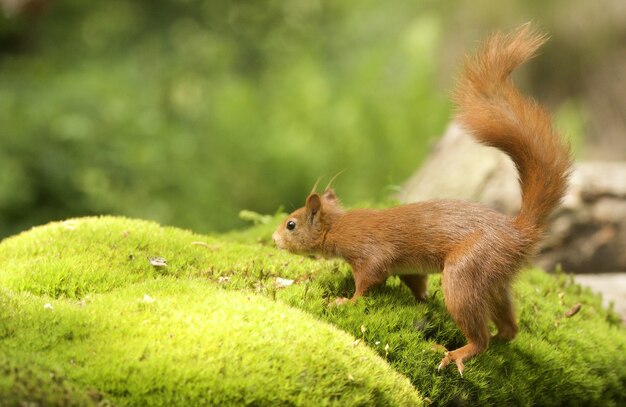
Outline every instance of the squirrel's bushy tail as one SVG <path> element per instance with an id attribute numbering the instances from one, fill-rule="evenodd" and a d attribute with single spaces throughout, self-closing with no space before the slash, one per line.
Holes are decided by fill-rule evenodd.
<path id="1" fill-rule="evenodd" d="M 535 242 L 539 238 L 547 217 L 559 203 L 566 190 L 571 163 L 569 148 L 562 140 L 560 134 L 553 128 L 550 115 L 536 102 L 520 93 L 509 77 L 510 73 L 518 66 L 533 57 L 536 51 L 546 40 L 545 36 L 537 33 L 529 24 L 525 24 L 516 31 L 507 35 L 497 33 L 488 38 L 476 54 L 466 58 L 464 67 L 454 92 L 454 100 L 457 106 L 456 118 L 481 143 L 498 148 L 510 156 L 518 170 L 522 196 L 522 206 L 514 224 Z"/>

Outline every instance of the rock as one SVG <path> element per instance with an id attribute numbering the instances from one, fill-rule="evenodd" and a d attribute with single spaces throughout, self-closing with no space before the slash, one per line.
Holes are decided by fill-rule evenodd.
<path id="1" fill-rule="evenodd" d="M 432 151 L 422 166 L 406 183 L 399 194 L 399 199 L 405 203 L 431 199 L 462 199 L 481 202 L 508 214 L 513 214 L 519 209 L 521 201 L 516 179 L 517 175 L 516 170 L 511 160 L 497 149 L 487 147 L 476 142 L 456 124 L 452 123 Z"/>
<path id="2" fill-rule="evenodd" d="M 579 274 L 575 276 L 575 281 L 580 284 L 590 287 L 593 291 L 602 293 L 604 307 L 609 307 L 612 302 L 614 310 L 620 317 L 620 319 L 626 324 L 626 273 L 603 273 L 601 274 Z"/>
<path id="3" fill-rule="evenodd" d="M 561 208 L 554 214 L 553 220 L 543 247 L 539 264 L 545 267 L 551 267 L 560 262 L 566 271 L 589 273 L 620 271 L 626 271 L 626 162 L 587 162 L 576 164 L 570 180 L 570 188 Z"/>

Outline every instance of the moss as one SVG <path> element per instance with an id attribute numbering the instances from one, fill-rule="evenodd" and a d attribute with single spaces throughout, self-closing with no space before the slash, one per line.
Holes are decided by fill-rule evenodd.
<path id="1" fill-rule="evenodd" d="M 24 364 L 16 363 L 14 355 L 8 358 L 5 352 L 0 352 L 0 405 L 4 406 L 31 405 L 43 405 L 86 406 L 105 405 L 110 404 L 99 391 L 87 387 L 83 390 L 51 369 L 43 369 Z"/>
<path id="2" fill-rule="evenodd" d="M 366 346 L 355 347 L 351 336 L 286 305 L 250 293 L 227 291 L 197 279 L 192 280 L 161 277 L 150 281 L 133 284 L 110 293 L 90 295 L 81 301 L 51 298 L 24 293 L 16 294 L 3 289 L 1 297 L 13 306 L 2 308 L 4 324 L 11 333 L 4 336 L 0 353 L 17 365 L 19 369 L 35 365 L 41 372 L 55 371 L 55 376 L 86 387 L 91 386 L 116 404 L 147 405 L 247 404 L 268 405 L 283 403 L 302 405 L 311 400 L 324 404 L 335 402 L 344 405 L 400 404 L 404 399 L 418 405 L 420 398 L 407 379 L 395 372 Z"/>
<path id="3" fill-rule="evenodd" d="M 443 348 L 453 349 L 464 344 L 464 338 L 446 311 L 443 302 L 439 276 L 430 277 L 431 298 L 424 304 L 415 304 L 410 293 L 397 278 L 390 278 L 386 284 L 352 306 L 337 308 L 329 308 L 319 304 L 331 285 L 339 296 L 353 290 L 348 269 L 341 276 L 330 285 L 320 278 L 309 287 L 299 287 L 279 293 L 279 299 L 304 309 L 358 337 L 388 360 L 395 369 L 409 377 L 414 385 L 429 399 L 439 404 L 500 405 L 619 405 L 626 400 L 626 332 L 602 306 L 600 298 L 563 277 L 550 276 L 539 270 L 526 270 L 515 286 L 521 332 L 511 343 L 493 343 L 489 350 L 466 363 L 466 371 L 461 378 L 453 367 L 440 372 L 436 368 L 442 356 Z M 563 314 L 578 302 L 582 304 L 581 311 L 569 319 Z"/>
<path id="4" fill-rule="evenodd" d="M 228 277 L 230 288 L 253 288 L 261 282 L 278 275 L 289 278 L 317 272 L 327 267 L 332 262 L 317 262 L 310 259 L 293 256 L 259 244 L 244 244 L 215 237 L 198 235 L 188 231 L 161 226 L 153 222 L 108 217 L 76 219 L 35 228 L 25 233 L 4 240 L 0 246 L 0 259 L 11 267 L 10 272 L 0 273 L 0 285 L 14 290 L 59 297 L 80 298 L 89 293 L 109 291 L 131 283 L 153 279 L 163 276 L 188 277 L 203 277 L 215 282 Z M 149 260 L 156 257 L 165 259 L 167 265 L 163 267 L 154 266 Z"/>
<path id="5" fill-rule="evenodd" d="M 2 330 L 0 355 L 15 365 L 16 373 L 35 368 L 42 375 L 51 372 L 63 381 L 79 384 L 83 389 L 93 388 L 117 404 L 252 404 L 271 405 L 279 402 L 304 405 L 313 400 L 318 404 L 337 403 L 344 405 L 421 404 L 419 395 L 406 378 L 395 372 L 368 347 L 353 345 L 354 338 L 302 312 L 254 293 L 268 280 L 276 267 L 269 261 L 285 266 L 285 260 L 268 248 L 229 243 L 179 230 L 161 227 L 153 223 L 109 218 L 92 218 L 52 224 L 4 241 L 0 248 L 2 290 L 0 294 Z M 294 276 L 308 262 L 289 257 L 294 266 L 281 275 Z M 31 401 L 29 396 L 5 386 L 3 396 Z M 168 266 L 160 268 L 151 265 L 149 260 L 154 254 L 166 258 Z M 66 396 L 60 396 L 47 404 L 65 404 Z M 233 288 L 250 288 L 239 293 Z"/>
<path id="6" fill-rule="evenodd" d="M 65 378 L 69 389 L 83 395 L 90 389 L 119 404 L 171 402 L 180 405 L 191 401 L 269 404 L 392 404 L 409 405 L 420 402 L 416 392 L 438 405 L 617 405 L 626 402 L 626 331 L 609 311 L 602 309 L 600 299 L 563 276 L 550 276 L 536 269 L 524 272 L 515 286 L 521 333 L 511 344 L 494 343 L 489 350 L 468 362 L 463 378 L 452 368 L 437 372 L 444 346 L 450 349 L 462 345 L 464 338 L 445 310 L 438 275 L 430 279 L 430 301 L 416 305 L 410 293 L 396 277 L 351 306 L 328 307 L 335 297 L 349 295 L 354 289 L 349 267 L 337 260 L 316 259 L 282 253 L 265 244 L 280 216 L 246 231 L 210 237 L 146 222 L 117 218 L 88 218 L 46 225 L 0 243 L 0 284 L 3 288 L 0 321 L 0 355 L 20 368 L 35 368 Z M 277 276 L 296 280 L 292 285 L 281 289 L 276 283 Z M 151 266 L 149 257 L 167 258 L 167 267 Z M 563 314 L 577 303 L 582 304 L 580 312 L 568 319 Z M 52 311 L 42 308 L 46 301 L 53 305 Z M 403 376 L 409 379 L 414 388 L 407 388 Z"/>

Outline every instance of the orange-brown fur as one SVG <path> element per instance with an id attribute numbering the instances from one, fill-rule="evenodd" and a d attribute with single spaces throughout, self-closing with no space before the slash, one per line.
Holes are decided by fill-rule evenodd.
<path id="1" fill-rule="evenodd" d="M 557 206 L 565 191 L 571 162 L 569 151 L 552 125 L 549 114 L 534 101 L 521 95 L 509 78 L 512 70 L 532 57 L 546 38 L 535 33 L 528 24 L 508 35 L 496 34 L 487 39 L 478 53 L 467 58 L 454 93 L 458 121 L 480 142 L 500 149 L 509 155 L 518 169 L 522 194 L 522 209 L 514 219 L 479 204 L 453 200 L 436 200 L 409 204 L 381 210 L 367 209 L 343 211 L 333 189 L 327 188 L 323 194 L 310 193 L 304 207 L 293 212 L 273 235 L 277 246 L 295 252 L 316 253 L 343 258 L 352 266 L 356 289 L 352 301 L 399 270 L 403 271 L 401 278 L 419 301 L 426 298 L 426 274 L 419 274 L 425 270 L 442 270 L 443 292 L 447 309 L 468 340 L 465 346 L 447 353 L 438 367 L 443 368 L 453 360 L 462 374 L 464 361 L 485 350 L 491 340 L 487 324 L 492 320 L 498 329 L 497 339 L 512 340 L 518 332 L 511 296 L 511 284 L 517 272 L 532 252 L 540 238 L 548 215 Z M 407 269 L 415 270 L 413 274 L 406 274 Z"/>

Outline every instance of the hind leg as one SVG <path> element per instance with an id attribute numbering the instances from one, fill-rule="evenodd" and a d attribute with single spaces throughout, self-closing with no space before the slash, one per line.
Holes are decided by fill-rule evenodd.
<path id="1" fill-rule="evenodd" d="M 427 285 L 428 275 L 411 274 L 413 275 L 401 275 L 400 278 L 403 283 L 407 285 L 413 294 L 415 298 L 418 302 L 422 302 L 426 300 L 428 295 L 427 290 Z"/>
<path id="2" fill-rule="evenodd" d="M 492 319 L 498 329 L 498 333 L 492 338 L 500 340 L 509 341 L 516 336 L 519 329 L 515 319 L 515 315 L 514 308 L 510 291 L 510 288 L 505 286 L 495 292 L 500 294 L 494 298 L 494 305 L 492 308 Z"/>
<path id="3" fill-rule="evenodd" d="M 445 264 L 442 279 L 445 302 L 447 309 L 467 339 L 466 345 L 446 353 L 438 368 L 441 369 L 445 367 L 451 362 L 455 363 L 462 376 L 465 361 L 487 349 L 490 338 L 488 327 L 489 309 L 480 279 L 485 273 L 477 273 L 477 269 L 470 264 Z"/>

